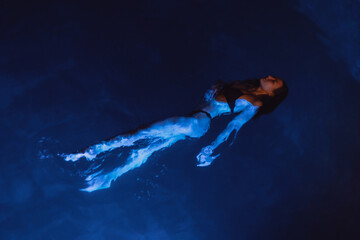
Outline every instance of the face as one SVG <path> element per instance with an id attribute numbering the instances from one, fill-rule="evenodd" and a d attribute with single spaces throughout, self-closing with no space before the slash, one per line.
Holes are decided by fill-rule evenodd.
<path id="1" fill-rule="evenodd" d="M 274 96 L 273 91 L 282 87 L 283 86 L 283 82 L 281 79 L 277 78 L 274 77 L 269 75 L 269 76 L 260 79 L 260 84 L 262 89 L 269 93 L 270 96 Z"/>

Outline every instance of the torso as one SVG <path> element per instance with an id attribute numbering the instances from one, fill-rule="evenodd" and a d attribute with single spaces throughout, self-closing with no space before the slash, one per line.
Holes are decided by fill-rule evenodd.
<path id="1" fill-rule="evenodd" d="M 251 103 L 252 105 L 260 107 L 262 106 L 262 102 L 257 100 L 251 95 L 243 95 L 236 99 L 244 99 Z M 224 95 L 219 95 L 214 99 L 219 102 L 223 102 L 227 103 L 227 101 Z"/>
<path id="2" fill-rule="evenodd" d="M 230 95 L 230 98 L 228 95 L 228 99 L 222 94 L 217 95 L 217 96 L 207 100 L 208 103 L 210 103 L 201 110 L 208 112 L 211 116 L 212 118 L 217 117 L 223 115 L 231 114 L 232 112 L 230 106 L 231 105 L 233 106 L 233 113 L 237 113 L 242 111 L 246 108 L 250 106 L 253 107 L 260 107 L 262 106 L 262 102 L 258 100 L 253 96 L 249 94 L 243 94 L 240 90 L 240 92 L 236 91 L 240 89 L 230 89 L 231 93 L 227 92 L 224 93 Z M 228 102 L 229 99 L 233 99 L 233 104 L 230 104 Z"/>
<path id="3" fill-rule="evenodd" d="M 218 102 L 218 100 L 214 98 L 210 101 L 208 106 L 206 106 L 201 110 L 208 112 L 211 116 L 213 118 L 223 115 L 227 115 L 232 113 L 232 112 L 225 98 L 225 101 L 221 101 L 221 97 Z M 254 107 L 260 107 L 250 101 L 254 100 L 245 96 L 250 96 L 248 95 L 244 95 L 240 97 L 235 101 L 234 113 L 237 113 L 242 111 L 246 108 L 250 106 Z"/>

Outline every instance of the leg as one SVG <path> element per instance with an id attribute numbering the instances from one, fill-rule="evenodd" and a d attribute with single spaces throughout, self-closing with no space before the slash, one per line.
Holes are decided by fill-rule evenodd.
<path id="1" fill-rule="evenodd" d="M 180 138 L 175 138 L 169 139 L 160 143 L 156 142 L 144 148 L 133 151 L 129 157 L 126 164 L 124 166 L 116 168 L 112 171 L 108 173 L 103 173 L 100 171 L 88 176 L 86 179 L 88 186 L 80 190 L 90 192 L 97 190 L 108 188 L 110 187 L 112 181 L 114 181 L 119 177 L 130 170 L 139 167 L 146 162 L 149 157 L 155 152 L 166 148 L 170 146 L 174 143 L 184 138 L 178 137 Z"/>
<path id="2" fill-rule="evenodd" d="M 166 139 L 179 134 L 184 134 L 190 137 L 200 137 L 207 131 L 210 124 L 210 119 L 203 113 L 197 113 L 190 117 L 176 117 L 170 118 L 160 122 L 152 124 L 147 128 L 139 130 L 132 134 L 120 135 L 111 139 L 87 148 L 84 152 L 80 153 L 70 154 L 64 156 L 66 161 L 76 161 L 83 157 L 90 161 L 96 158 L 98 154 L 115 149 L 121 147 L 127 147 L 132 146 L 139 140 L 144 139 L 148 139 L 159 138 Z"/>
<path id="3" fill-rule="evenodd" d="M 114 170 L 108 173 L 102 173 L 102 171 L 97 172 L 88 176 L 86 180 L 89 186 L 81 190 L 89 192 L 110 187 L 112 181 L 114 181 L 119 177 L 125 173 L 144 164 L 147 160 L 154 152 L 165 149 L 180 140 L 182 140 L 188 137 L 198 138 L 205 134 L 209 126 L 210 120 L 209 118 L 203 118 L 200 113 L 196 118 L 196 116 L 187 118 L 175 118 L 169 119 L 169 123 L 165 121 L 161 123 L 166 125 L 166 128 L 158 128 L 163 125 L 159 125 L 156 124 L 148 131 L 157 136 L 157 138 L 152 140 L 148 146 L 132 151 L 125 165 L 114 169 Z M 155 131 L 156 128 L 159 131 Z"/>
<path id="4" fill-rule="evenodd" d="M 97 155 L 101 153 L 115 149 L 121 147 L 125 147 L 132 146 L 136 143 L 135 142 L 146 137 L 141 134 L 129 135 L 124 134 L 126 135 L 120 135 L 115 137 L 111 139 L 89 147 L 84 150 L 83 152 L 79 153 L 65 155 L 65 161 L 76 161 L 83 157 L 84 157 L 88 160 L 91 161 L 96 158 Z"/>

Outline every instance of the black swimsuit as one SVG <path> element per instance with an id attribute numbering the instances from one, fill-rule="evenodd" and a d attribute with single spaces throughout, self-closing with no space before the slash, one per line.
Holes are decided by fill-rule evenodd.
<path id="1" fill-rule="evenodd" d="M 223 83 L 222 87 L 218 90 L 217 95 L 223 95 L 225 98 L 228 104 L 230 109 L 231 109 L 231 113 L 234 113 L 235 103 L 235 102 L 239 97 L 243 95 L 243 93 L 239 88 L 235 88 L 233 87 L 229 84 Z M 190 116 L 200 112 L 205 114 L 211 119 L 212 119 L 211 114 L 203 110 L 196 110 L 191 113 L 190 112 Z"/>
<path id="2" fill-rule="evenodd" d="M 231 113 L 234 113 L 235 103 L 235 102 L 239 97 L 243 95 L 243 93 L 239 88 L 235 88 L 233 87 L 229 84 L 224 84 L 222 88 L 219 92 L 218 94 L 220 95 L 220 94 L 224 95 L 231 110 Z"/>
<path id="3" fill-rule="evenodd" d="M 203 110 L 196 110 L 192 112 L 189 114 L 191 116 L 198 113 L 203 113 L 207 115 L 210 119 L 212 119 L 211 115 L 209 115 L 211 114 Z"/>

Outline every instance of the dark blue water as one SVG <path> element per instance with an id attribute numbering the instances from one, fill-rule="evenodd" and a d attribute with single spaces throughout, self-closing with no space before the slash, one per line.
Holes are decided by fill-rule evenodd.
<path id="1" fill-rule="evenodd" d="M 212 239 L 358 239 L 360 235 L 360 167 L 359 84 L 360 62 L 359 1 L 227 1 L 192 1 L 130 1 L 126 3 L 80 2 L 24 3 L 5 1 L 0 2 L 0 77 L 2 85 L 0 90 L 1 128 L 0 209 L 0 239 L 122 239 L 126 240 L 169 239 L 189 240 Z M 91 164 L 82 160 L 76 163 L 65 162 L 56 154 L 75 152 L 113 136 L 168 117 L 185 115 L 197 108 L 206 90 L 218 80 L 231 81 L 270 75 L 281 76 L 289 86 L 289 97 L 272 113 L 249 122 L 242 128 L 233 144 L 221 146 L 222 156 L 205 168 L 196 168 L 196 156 L 204 145 L 208 145 L 226 125 L 231 117 L 215 120 L 209 132 L 201 139 L 183 141 L 164 151 L 155 153 L 146 164 L 122 176 L 108 189 L 88 193 L 79 191 L 84 185 L 83 172 Z M 110 168 L 121 165 L 120 150 L 105 155 L 105 162 Z"/>

